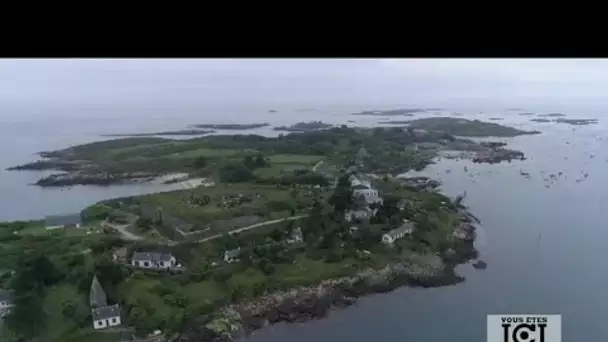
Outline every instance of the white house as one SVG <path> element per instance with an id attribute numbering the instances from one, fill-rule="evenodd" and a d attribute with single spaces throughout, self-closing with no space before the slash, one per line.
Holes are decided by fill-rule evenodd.
<path id="1" fill-rule="evenodd" d="M 120 305 L 116 304 L 110 306 L 108 305 L 106 295 L 101 285 L 96 276 L 94 276 L 90 289 L 89 297 L 93 322 L 93 327 L 97 330 L 121 325 Z"/>
<path id="2" fill-rule="evenodd" d="M 299 243 L 303 241 L 303 236 L 302 231 L 300 227 L 296 227 L 298 228 L 293 229 L 292 233 L 288 236 L 286 237 L 285 242 L 288 244 L 294 244 Z"/>
<path id="3" fill-rule="evenodd" d="M 132 258 L 131 264 L 136 267 L 151 269 L 166 269 L 170 268 L 179 267 L 176 258 L 172 255 L 168 253 L 148 252 L 134 252 Z"/>
<path id="4" fill-rule="evenodd" d="M 1 290 L 0 291 L 0 318 L 2 318 L 7 315 L 10 311 L 11 307 L 13 306 L 13 302 L 11 293 L 7 291 Z"/>
<path id="5" fill-rule="evenodd" d="M 404 236 L 412 234 L 415 229 L 414 222 L 406 221 L 398 228 L 392 230 L 382 235 L 382 242 L 388 245 L 392 245 L 395 241 L 404 237 Z"/>
<path id="6" fill-rule="evenodd" d="M 350 210 L 346 212 L 345 213 L 345 220 L 349 222 L 350 222 L 357 219 L 360 220 L 366 220 L 372 217 L 375 213 L 375 211 L 368 208 L 364 208 L 366 209 L 358 210 Z"/>
<path id="7" fill-rule="evenodd" d="M 379 195 L 379 191 L 370 186 L 361 185 L 353 186 L 353 196 L 357 198 L 357 197 L 362 196 L 367 204 L 378 203 L 382 204 L 383 200 Z"/>
<path id="8" fill-rule="evenodd" d="M 223 260 L 227 263 L 232 263 L 237 262 L 241 259 L 239 259 L 241 252 L 240 246 L 239 248 L 234 249 L 230 250 L 226 250 L 224 253 Z"/>
<path id="9" fill-rule="evenodd" d="M 121 321 L 120 308 L 118 304 L 97 308 L 92 308 L 93 327 L 97 330 L 121 325 Z"/>

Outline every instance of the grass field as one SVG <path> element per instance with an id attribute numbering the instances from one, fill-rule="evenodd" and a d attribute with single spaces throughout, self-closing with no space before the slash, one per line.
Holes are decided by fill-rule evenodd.
<path id="1" fill-rule="evenodd" d="M 327 157 L 320 155 L 310 155 L 288 154 L 276 154 L 269 156 L 271 163 L 284 164 L 300 164 L 313 165 Z"/>
<path id="2" fill-rule="evenodd" d="M 188 298 L 189 302 L 203 304 L 220 300 L 227 295 L 224 288 L 220 285 L 214 281 L 210 280 L 195 283 L 191 283 L 186 285 L 182 287 L 182 293 Z"/>
<path id="3" fill-rule="evenodd" d="M 175 153 L 170 155 L 170 157 L 177 158 L 194 158 L 203 156 L 204 157 L 228 157 L 237 155 L 241 153 L 241 151 L 233 149 L 221 149 L 201 148 L 189 150 L 182 152 Z"/>
<path id="4" fill-rule="evenodd" d="M 294 198 L 288 189 L 280 189 L 274 186 L 250 184 L 218 184 L 217 186 L 206 188 L 199 188 L 148 195 L 141 198 L 143 204 L 162 207 L 164 213 L 183 219 L 187 222 L 194 223 L 206 224 L 216 220 L 224 220 L 242 216 L 271 216 L 271 212 L 278 211 L 282 212 L 286 209 L 273 208 L 267 204 L 293 202 Z M 247 202 L 231 207 L 225 206 L 223 196 L 228 196 L 227 202 L 240 195 L 251 197 L 251 202 Z M 202 206 L 189 203 L 191 196 L 206 196 L 210 197 L 211 203 Z"/>
<path id="5" fill-rule="evenodd" d="M 63 341 L 62 336 L 70 332 L 78 329 L 78 325 L 72 317 L 67 317 L 64 313 L 64 309 L 67 305 L 71 305 L 75 314 L 86 314 L 89 310 L 85 297 L 80 294 L 75 286 L 63 284 L 49 289 L 45 297 L 44 304 L 44 310 L 47 317 L 47 337 L 52 341 Z"/>

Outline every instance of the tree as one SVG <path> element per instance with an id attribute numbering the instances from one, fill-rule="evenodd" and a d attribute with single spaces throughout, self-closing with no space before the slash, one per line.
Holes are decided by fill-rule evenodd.
<path id="1" fill-rule="evenodd" d="M 206 167 L 207 165 L 207 161 L 205 157 L 204 156 L 200 156 L 193 160 L 193 166 L 197 169 L 201 169 Z"/>
<path id="2" fill-rule="evenodd" d="M 42 295 L 33 291 L 29 291 L 24 293 L 15 294 L 14 305 L 10 313 L 5 317 L 5 321 L 7 328 L 18 336 L 24 341 L 29 341 L 38 336 L 45 331 L 46 327 L 45 324 L 46 320 L 42 303 Z"/>
<path id="3" fill-rule="evenodd" d="M 242 164 L 229 164 L 222 167 L 219 172 L 220 179 L 222 182 L 233 183 L 246 182 L 251 180 L 255 178 L 251 170 L 246 167 Z"/>
<path id="4" fill-rule="evenodd" d="M 143 217 L 139 217 L 136 222 L 136 226 L 141 229 L 139 230 L 145 231 L 150 230 L 152 223 L 149 219 Z"/>
<path id="5" fill-rule="evenodd" d="M 255 166 L 258 168 L 266 167 L 269 166 L 269 163 L 267 159 L 262 155 L 257 155 L 257 156 L 255 159 Z"/>
<path id="6" fill-rule="evenodd" d="M 283 231 L 278 228 L 276 228 L 271 231 L 270 236 L 273 241 L 278 242 L 282 241 L 283 239 L 284 234 Z"/>
<path id="7" fill-rule="evenodd" d="M 272 262 L 267 258 L 263 258 L 258 261 L 258 267 L 261 271 L 267 275 L 270 275 L 274 273 L 275 269 L 275 268 Z"/>
<path id="8" fill-rule="evenodd" d="M 249 169 L 252 170 L 256 168 L 255 162 L 252 156 L 250 155 L 248 155 L 244 157 L 243 162 L 244 166 Z"/>
<path id="9" fill-rule="evenodd" d="M 353 193 L 348 174 L 344 174 L 339 178 L 338 183 L 333 193 L 328 200 L 329 204 L 333 206 L 335 211 L 342 214 L 353 206 Z"/>
<path id="10" fill-rule="evenodd" d="M 112 210 L 112 208 L 103 204 L 95 204 L 84 209 L 81 214 L 82 221 L 86 223 L 91 222 L 103 220 L 109 215 Z"/>
<path id="11" fill-rule="evenodd" d="M 97 260 L 94 266 L 94 272 L 97 276 L 109 299 L 114 302 L 118 301 L 118 296 L 116 286 L 122 282 L 125 278 L 125 274 L 123 273 L 123 269 L 117 264 L 106 258 L 101 259 Z"/>

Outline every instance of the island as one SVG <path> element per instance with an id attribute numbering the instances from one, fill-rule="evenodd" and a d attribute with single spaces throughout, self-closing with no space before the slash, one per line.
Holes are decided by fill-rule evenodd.
<path id="1" fill-rule="evenodd" d="M 270 123 L 254 123 L 250 124 L 195 124 L 191 126 L 193 127 L 205 129 L 230 130 L 244 130 L 260 128 L 270 126 Z"/>
<path id="2" fill-rule="evenodd" d="M 139 137 L 162 136 L 169 136 L 192 135 L 203 135 L 212 133 L 216 132 L 213 130 L 179 130 L 175 131 L 166 131 L 146 133 L 141 133 L 119 134 L 104 134 L 100 136 L 107 137 Z"/>
<path id="3" fill-rule="evenodd" d="M 378 124 L 382 124 L 399 125 L 407 125 L 412 121 L 410 120 L 393 120 L 395 121 L 387 120 L 377 121 Z"/>
<path id="4" fill-rule="evenodd" d="M 429 131 L 439 131 L 448 133 L 455 136 L 478 137 L 513 137 L 521 135 L 536 134 L 541 133 L 537 131 L 525 131 L 514 128 L 493 123 L 485 122 L 478 120 L 472 120 L 448 117 L 434 117 L 432 118 L 422 118 L 409 121 L 409 127 L 416 129 L 423 129 Z"/>
<path id="5" fill-rule="evenodd" d="M 570 119 L 558 118 L 560 119 L 555 119 L 554 122 L 559 123 L 561 123 L 573 125 L 583 125 L 596 124 L 598 123 L 598 119 Z"/>
<path id="6" fill-rule="evenodd" d="M 500 121 L 505 119 L 501 117 L 500 117 L 492 117 L 488 120 L 496 121 Z"/>
<path id="7" fill-rule="evenodd" d="M 284 126 L 274 127 L 273 129 L 277 131 L 302 132 L 314 131 L 327 129 L 333 127 L 333 125 L 325 123 L 321 121 L 312 121 L 310 122 L 299 122 L 293 125 L 289 126 Z"/>
<path id="8" fill-rule="evenodd" d="M 548 113 L 546 114 L 539 114 L 536 116 L 541 117 L 565 117 L 566 115 L 562 113 Z"/>
<path id="9" fill-rule="evenodd" d="M 535 115 L 535 113 L 529 112 L 522 112 L 524 113 L 519 113 L 520 116 L 531 116 Z"/>
<path id="10" fill-rule="evenodd" d="M 432 118 L 411 121 L 409 127 L 350 128 L 346 126 L 293 133 L 272 138 L 255 135 L 213 135 L 181 140 L 161 138 L 135 137 L 109 140 L 74 146 L 63 150 L 40 152 L 43 159 L 26 164 L 12 167 L 8 170 L 53 170 L 62 171 L 42 178 L 35 184 L 45 187 L 78 185 L 98 185 L 103 186 L 115 184 L 156 181 L 180 175 L 179 180 L 198 179 L 221 180 L 227 170 L 239 177 L 261 177 L 260 182 L 274 182 L 276 176 L 288 168 L 299 169 L 309 169 L 324 156 L 332 156 L 339 164 L 344 162 L 348 151 L 344 146 L 355 146 L 361 142 L 376 156 L 368 171 L 391 173 L 405 172 L 409 168 L 420 168 L 431 162 L 442 151 L 460 151 L 469 158 L 482 162 L 499 160 L 522 159 L 521 155 L 512 153 L 499 147 L 491 147 L 455 136 L 486 137 L 506 137 L 532 133 L 493 123 L 449 118 Z M 259 163 L 266 161 L 269 165 L 254 171 L 235 166 L 235 162 L 253 158 Z M 254 165 L 251 160 L 246 165 Z"/>
<path id="11" fill-rule="evenodd" d="M 401 109 L 383 110 L 369 110 L 353 113 L 350 115 L 359 115 L 380 116 L 412 116 L 416 113 L 426 112 L 426 109 L 414 108 L 399 108 Z"/>
<path id="12" fill-rule="evenodd" d="M 529 120 L 533 122 L 544 123 L 548 123 L 553 121 L 551 119 L 541 118 L 536 118 Z"/>

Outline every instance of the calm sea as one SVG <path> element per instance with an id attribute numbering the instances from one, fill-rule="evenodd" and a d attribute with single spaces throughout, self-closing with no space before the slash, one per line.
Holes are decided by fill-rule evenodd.
<path id="1" fill-rule="evenodd" d="M 503 123 L 541 130 L 544 134 L 507 139 L 512 147 L 523 150 L 529 158 L 525 161 L 493 165 L 474 165 L 461 161 L 444 160 L 424 172 L 444 180 L 444 191 L 453 196 L 467 190 L 466 202 L 483 223 L 477 244 L 489 268 L 479 272 L 468 265 L 462 265 L 458 271 L 468 279 L 457 286 L 434 289 L 400 289 L 391 293 L 364 298 L 354 307 L 334 312 L 327 318 L 299 325 L 280 324 L 265 329 L 248 339 L 253 342 L 306 341 L 348 341 L 485 342 L 485 321 L 487 313 L 558 313 L 563 315 L 564 341 L 597 341 L 608 335 L 608 325 L 604 324 L 608 302 L 604 286 L 608 281 L 608 269 L 602 261 L 608 234 L 605 217 L 608 210 L 608 177 L 608 126 L 603 124 L 576 127 L 566 125 L 530 123 L 529 118 L 502 111 L 463 111 L 467 117 L 482 118 L 505 116 Z M 0 220 L 36 218 L 49 214 L 73 212 L 102 199 L 165 189 L 143 185 L 103 187 L 77 186 L 67 189 L 44 189 L 30 185 L 40 177 L 41 172 L 6 172 L 6 167 L 34 160 L 36 151 L 56 149 L 99 139 L 99 134 L 177 129 L 193 123 L 256 122 L 265 121 L 282 124 L 321 119 L 331 123 L 345 123 L 351 119 L 364 126 L 382 119 L 348 116 L 345 109 L 302 110 L 279 108 L 277 113 L 268 113 L 269 108 L 246 111 L 189 111 L 143 116 L 91 116 L 87 119 L 26 119 L 0 123 Z M 599 117 L 597 113 L 573 113 L 569 116 Z M 554 183 L 543 179 L 562 173 Z M 521 171 L 530 173 L 530 179 L 523 177 Z M 272 133 L 265 129 L 259 133 Z"/>

